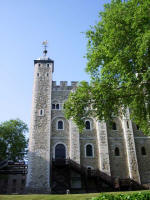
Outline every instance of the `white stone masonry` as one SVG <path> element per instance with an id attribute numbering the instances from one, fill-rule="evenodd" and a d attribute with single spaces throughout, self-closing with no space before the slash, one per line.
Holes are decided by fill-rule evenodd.
<path id="1" fill-rule="evenodd" d="M 108 148 L 108 144 L 107 129 L 106 124 L 103 120 L 102 122 L 97 121 L 96 124 L 97 133 L 98 145 L 99 162 L 99 168 L 100 170 L 108 175 L 111 175 L 110 168 L 110 164 Z"/>
<path id="2" fill-rule="evenodd" d="M 129 109 L 127 109 L 127 111 L 126 116 L 123 116 L 122 123 L 123 130 L 125 141 L 127 156 L 128 165 L 129 175 L 130 178 L 139 183 L 141 183 L 140 178 L 138 166 L 137 157 L 136 153 L 134 137 L 133 132 L 132 123 L 130 119 Z"/>
<path id="3" fill-rule="evenodd" d="M 69 122 L 69 126 L 70 142 L 70 158 L 76 162 L 80 164 L 80 148 L 79 135 L 79 131 L 77 127 L 74 122 L 70 119 Z"/>

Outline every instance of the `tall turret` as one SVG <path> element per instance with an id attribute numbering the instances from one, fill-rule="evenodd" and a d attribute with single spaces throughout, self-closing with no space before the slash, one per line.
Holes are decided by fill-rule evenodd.
<path id="1" fill-rule="evenodd" d="M 51 124 L 51 97 L 52 79 L 52 75 L 54 68 L 54 61 L 47 57 L 47 51 L 46 49 L 47 45 L 47 41 L 42 43 L 44 46 L 43 57 L 38 59 L 34 60 L 34 83 L 33 87 L 32 106 L 31 120 L 29 140 L 28 167 L 28 172 L 27 176 L 26 189 L 28 192 L 39 193 L 50 193 L 50 146 Z"/>

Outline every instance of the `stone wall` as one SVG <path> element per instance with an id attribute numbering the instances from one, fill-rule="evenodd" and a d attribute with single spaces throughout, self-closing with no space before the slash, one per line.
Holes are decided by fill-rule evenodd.
<path id="1" fill-rule="evenodd" d="M 52 131 L 51 140 L 51 157 L 55 158 L 55 146 L 60 143 L 64 144 L 66 148 L 66 157 L 69 158 L 70 156 L 70 148 L 69 129 L 69 122 L 66 118 L 65 120 L 63 109 L 63 105 L 65 101 L 68 97 L 70 90 L 74 87 L 70 86 L 67 86 L 66 81 L 61 82 L 60 86 L 55 84 L 57 83 L 53 81 L 52 92 L 52 103 L 59 104 L 59 109 L 52 109 L 51 116 L 52 120 L 51 133 Z M 63 122 L 64 127 L 63 130 L 58 130 L 57 128 L 57 124 L 59 120 L 62 120 Z"/>
<path id="2" fill-rule="evenodd" d="M 124 136 L 125 145 L 126 149 L 127 158 L 129 174 L 129 177 L 135 181 L 140 184 L 141 182 L 140 177 L 138 164 L 136 151 L 135 144 L 133 129 L 131 119 L 130 121 L 130 116 L 129 109 L 127 109 L 126 113 L 127 114 L 123 116 L 122 121 L 122 125 Z"/>
<path id="3" fill-rule="evenodd" d="M 53 66 L 47 67 L 46 63 L 36 63 L 35 66 L 32 110 L 30 134 L 29 153 L 29 165 L 27 181 L 27 188 L 42 191 L 42 187 L 45 191 L 50 192 L 50 183 L 49 179 L 50 175 L 50 159 L 55 157 L 55 146 L 60 143 L 65 145 L 66 151 L 66 157 L 69 158 L 86 167 L 90 167 L 94 169 L 99 169 L 104 172 L 113 177 L 127 178 L 129 177 L 140 183 L 140 178 L 142 183 L 146 183 L 150 182 L 150 147 L 149 149 L 150 141 L 150 137 L 145 137 L 135 125 L 131 123 L 129 113 L 124 118 L 114 117 L 114 121 L 116 124 L 117 129 L 114 131 L 108 123 L 100 122 L 95 119 L 89 118 L 91 126 L 90 130 L 85 129 L 82 133 L 79 134 L 79 130 L 72 120 L 66 120 L 63 111 L 63 103 L 67 100 L 69 93 L 77 87 L 78 82 L 73 81 L 70 85 L 66 81 L 62 81 L 58 85 L 54 80 L 52 83 L 52 72 Z M 93 147 L 93 156 L 86 156 L 86 145 L 90 143 Z M 59 120 L 63 120 L 63 129 L 59 131 L 57 125 Z M 141 155 L 141 148 L 143 145 L 146 149 L 146 155 Z M 59 104 L 59 109 L 51 109 L 51 104 Z M 39 116 L 39 112 L 41 109 L 45 112 L 43 116 Z M 115 155 L 115 148 L 119 148 L 119 155 Z M 79 178 L 72 175 L 75 179 Z"/>
<path id="4" fill-rule="evenodd" d="M 26 175 L 24 174 L 1 174 L 0 177 L 0 194 L 14 194 L 18 193 L 19 194 L 24 193 L 26 179 Z"/>
<path id="5" fill-rule="evenodd" d="M 141 183 L 144 184 L 150 183 L 150 155 L 149 157 L 150 153 L 150 137 L 143 134 L 137 126 L 134 123 L 132 124 L 133 128 L 134 136 L 136 151 L 138 164 L 139 168 L 139 171 L 140 175 Z M 143 155 L 142 153 L 142 149 L 144 146 L 146 155 Z"/>
<path id="6" fill-rule="evenodd" d="M 124 141 L 124 137 L 123 132 L 121 120 L 118 118 L 114 118 L 114 120 L 113 120 L 116 124 L 116 130 L 113 130 L 111 125 L 107 123 L 108 138 L 109 150 L 110 166 L 112 178 L 113 177 L 127 178 L 129 177 L 128 168 L 127 157 L 126 153 L 126 149 Z M 119 148 L 120 155 L 118 156 L 115 155 L 115 148 Z"/>
<path id="7" fill-rule="evenodd" d="M 96 128 L 97 135 L 97 139 L 98 143 L 97 147 L 98 151 L 99 168 L 100 170 L 110 176 L 111 175 L 110 168 L 110 163 L 109 152 L 108 139 L 108 135 L 107 126 L 105 122 L 103 121 L 99 122 L 101 121 L 96 121 L 97 129 Z"/>
<path id="8" fill-rule="evenodd" d="M 28 159 L 29 159 L 28 166 L 28 173 L 27 177 L 26 188 L 27 192 L 42 193 L 50 193 L 50 179 L 49 181 L 50 174 L 50 137 L 51 115 L 51 96 L 52 78 L 53 62 L 50 60 L 35 60 L 34 83 L 33 89 L 32 106 L 31 123 L 30 130 L 29 148 Z"/>

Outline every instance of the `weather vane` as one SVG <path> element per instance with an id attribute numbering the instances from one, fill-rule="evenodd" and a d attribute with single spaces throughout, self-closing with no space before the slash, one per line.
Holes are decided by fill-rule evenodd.
<path id="1" fill-rule="evenodd" d="M 47 52 L 47 47 L 48 41 L 46 40 L 42 42 L 42 44 L 44 47 L 44 51 L 43 51 L 45 58 L 46 56 L 46 55 L 48 51 Z"/>

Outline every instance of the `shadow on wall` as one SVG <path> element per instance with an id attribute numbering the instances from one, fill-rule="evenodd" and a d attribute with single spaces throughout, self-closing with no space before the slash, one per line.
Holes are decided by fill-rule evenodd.
<path id="1" fill-rule="evenodd" d="M 79 174 L 81 179 L 81 183 L 79 188 L 76 188 L 76 193 L 82 192 L 96 192 L 130 190 L 149 189 L 145 187 L 130 179 L 116 179 L 111 177 L 97 169 L 95 170 L 90 169 L 89 171 L 86 167 L 82 166 L 74 161 L 70 159 L 60 158 L 51 160 L 50 163 L 39 156 L 35 153 L 31 153 L 29 156 L 31 161 L 29 162 L 28 173 L 25 193 L 57 193 L 64 194 L 68 189 L 71 193 L 75 193 L 74 192 L 73 188 L 71 188 L 71 184 L 74 177 L 71 176 L 72 172 L 73 171 Z M 77 175 L 76 179 L 79 178 Z M 50 184 L 49 182 L 50 179 Z"/>
<path id="2" fill-rule="evenodd" d="M 50 171 L 51 165 L 49 160 L 43 159 L 43 157 L 45 157 L 49 158 L 49 155 L 47 151 L 45 154 L 45 151 L 37 150 L 37 152 L 28 152 L 28 172 L 26 182 L 25 193 L 51 193 L 50 186 L 50 181 L 49 183 L 50 177 Z"/>
<path id="3" fill-rule="evenodd" d="M 26 183 L 26 188 L 25 186 L 26 170 L 24 170 L 25 164 L 17 163 L 11 163 L 0 168 L 0 194 L 12 194 L 16 193 L 20 194 L 25 193 L 56 193 L 65 194 L 68 190 L 72 193 L 96 192 L 113 191 L 132 190 L 149 189 L 141 185 L 130 179 L 125 179 L 113 178 L 104 173 L 99 170 L 88 169 L 72 160 L 58 157 L 57 159 L 53 159 L 49 162 L 42 158 L 43 157 L 38 155 L 43 153 L 41 152 L 35 153 L 29 153 L 29 160 L 28 173 Z M 77 187 L 73 189 L 73 185 Z"/>

